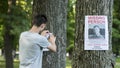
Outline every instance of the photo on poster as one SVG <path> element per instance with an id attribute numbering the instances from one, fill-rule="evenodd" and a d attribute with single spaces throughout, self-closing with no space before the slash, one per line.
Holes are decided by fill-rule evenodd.
<path id="1" fill-rule="evenodd" d="M 89 24 L 88 31 L 88 39 L 105 39 L 105 25 L 103 24 L 97 25 L 99 24 Z"/>

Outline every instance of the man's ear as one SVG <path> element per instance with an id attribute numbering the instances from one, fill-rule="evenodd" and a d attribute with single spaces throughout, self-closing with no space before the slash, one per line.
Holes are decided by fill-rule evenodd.
<path id="1" fill-rule="evenodd" d="M 41 24 L 40 28 L 44 29 L 46 25 L 47 24 Z"/>
<path id="2" fill-rule="evenodd" d="M 39 27 L 43 28 L 44 26 L 44 24 L 40 24 L 42 25 Z"/>

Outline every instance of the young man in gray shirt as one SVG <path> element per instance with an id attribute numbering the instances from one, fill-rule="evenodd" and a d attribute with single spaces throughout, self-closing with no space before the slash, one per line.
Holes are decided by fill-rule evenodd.
<path id="1" fill-rule="evenodd" d="M 48 39 L 47 40 L 46 36 L 49 32 L 48 30 L 44 30 L 44 29 L 46 26 L 47 19 L 46 16 L 42 15 L 36 15 L 33 19 L 32 24 L 33 24 L 32 28 L 28 31 L 22 32 L 20 36 L 19 43 L 19 53 L 20 67 L 18 68 L 42 68 L 42 49 L 40 48 L 47 48 L 53 51 L 54 52 L 56 52 L 56 46 L 55 41 L 56 37 L 55 39 L 54 35 L 50 34 L 50 38 Z M 41 33 L 41 34 L 38 33 L 42 32 Z"/>

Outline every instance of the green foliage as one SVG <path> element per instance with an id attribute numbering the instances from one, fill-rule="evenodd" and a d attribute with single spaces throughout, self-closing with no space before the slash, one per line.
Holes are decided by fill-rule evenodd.
<path id="1" fill-rule="evenodd" d="M 14 35 L 14 40 L 13 38 L 14 46 L 13 46 L 15 50 L 16 46 L 17 44 L 18 46 L 18 42 L 20 33 L 26 30 L 28 30 L 31 24 L 31 19 L 32 9 L 32 5 L 31 4 L 32 0 L 16 0 L 16 5 L 11 7 L 12 11 L 12 13 L 10 14 L 6 13 L 2 13 L 7 11 L 5 10 L 0 13 L 1 14 L 0 17 L 0 32 L 1 30 L 0 35 L 0 46 L 2 49 L 3 45 L 3 36 L 5 29 L 4 30 L 4 25 L 7 26 L 11 26 L 12 28 L 13 29 L 9 32 L 13 35 Z M 0 5 L 0 10 L 4 10 L 3 9 Z M 8 9 L 7 6 L 5 9 L 9 10 Z M 2 6 L 4 6 L 3 3 Z"/>
<path id="2" fill-rule="evenodd" d="M 8 16 L 6 16 L 8 8 L 8 0 L 0 0 L 0 48 L 4 47 L 3 46 L 3 22 L 6 20 L 4 19 Z"/>
<path id="3" fill-rule="evenodd" d="M 4 47 L 3 46 L 3 36 L 2 38 L 3 34 L 1 33 L 3 33 L 2 29 L 3 31 L 3 25 L 0 25 L 0 48 Z"/>
<path id="4" fill-rule="evenodd" d="M 113 51 L 116 55 L 117 57 L 120 53 L 120 45 L 119 47 L 120 43 L 119 40 L 120 42 L 120 3 L 119 5 L 120 0 L 114 0 L 114 5 L 113 18 L 113 22 L 112 35 L 112 40 L 113 46 L 112 47 Z"/>
<path id="5" fill-rule="evenodd" d="M 69 52 L 73 50 L 74 44 L 74 34 L 75 30 L 74 32 L 75 28 L 74 26 L 75 24 L 75 1 L 77 0 L 67 0 L 69 1 L 68 6 L 68 13 L 67 20 L 68 18 L 67 25 L 67 52 Z"/>
<path id="6" fill-rule="evenodd" d="M 119 40 L 120 42 L 120 30 L 119 32 L 120 28 L 120 20 L 116 19 L 113 19 L 113 25 L 112 34 L 113 32 L 112 37 L 113 39 L 112 40 L 113 44 L 112 49 L 113 47 L 113 52 L 118 56 L 120 52 L 120 45 L 119 47 L 120 43 Z"/>
<path id="7" fill-rule="evenodd" d="M 32 6 L 30 3 L 27 3 L 33 1 L 31 0 L 27 0 L 29 1 L 20 0 L 22 1 L 19 0 L 15 7 L 13 7 L 14 9 L 13 13 L 14 11 L 13 17 L 13 21 L 11 25 L 12 25 L 13 29 L 12 31 L 11 29 L 11 33 L 15 35 L 15 41 L 14 39 L 15 47 L 18 43 L 20 33 L 24 31 L 29 29 L 31 24 L 31 16 L 32 10 L 31 12 L 32 8 L 31 10 Z"/>
<path id="8" fill-rule="evenodd" d="M 68 46 L 66 50 L 68 51 L 66 52 L 72 53 L 74 47 L 75 46 L 71 44 L 71 45 Z"/>
<path id="9" fill-rule="evenodd" d="M 14 7 L 14 12 L 15 14 L 11 16 L 13 18 L 13 22 L 12 20 L 11 25 L 13 29 L 11 31 L 11 35 L 12 33 L 15 37 L 14 42 L 13 40 L 15 47 L 18 43 L 19 36 L 21 32 L 26 30 L 30 27 L 30 23 L 29 19 L 25 10 L 22 10 L 24 9 L 20 7 L 22 6 L 17 5 L 19 6 Z M 16 11 L 17 9 L 17 13 Z M 19 11 L 20 11 L 20 12 L 19 13 Z"/>
<path id="10" fill-rule="evenodd" d="M 120 20 L 120 3 L 119 5 L 120 1 L 120 0 L 114 0 L 114 10 L 113 15 L 114 13 L 114 18 L 116 18 Z"/>
<path id="11" fill-rule="evenodd" d="M 0 14 L 5 13 L 7 12 L 8 8 L 8 0 L 0 0 Z M 3 5 L 4 5 L 4 6 L 3 7 Z"/>
<path id="12" fill-rule="evenodd" d="M 113 24 L 114 22 L 113 27 L 113 38 L 120 39 L 120 29 L 119 31 L 120 27 L 120 20 L 116 19 L 113 19 Z"/>

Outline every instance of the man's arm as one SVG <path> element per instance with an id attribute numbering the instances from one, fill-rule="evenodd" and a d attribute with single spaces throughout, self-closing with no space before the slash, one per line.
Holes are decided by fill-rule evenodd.
<path id="1" fill-rule="evenodd" d="M 49 42 L 52 44 L 48 46 L 48 49 L 53 50 L 51 51 L 56 52 L 56 50 L 57 48 L 55 43 L 56 37 L 53 36 L 55 35 L 50 35 Z"/>
<path id="2" fill-rule="evenodd" d="M 48 48 L 49 49 L 54 52 L 56 52 L 56 48 L 57 50 L 56 45 L 54 42 L 53 44 L 49 45 Z"/>
<path id="3" fill-rule="evenodd" d="M 47 48 L 54 52 L 56 52 L 56 50 L 57 48 L 55 43 L 56 37 L 55 38 L 53 34 L 50 34 L 50 38 L 48 39 L 51 44 L 51 46 L 50 44 Z M 44 30 L 41 34 L 43 36 L 47 36 L 45 35 L 49 33 L 49 31 L 48 30 Z"/>

